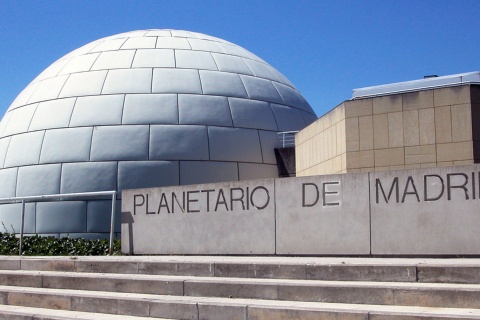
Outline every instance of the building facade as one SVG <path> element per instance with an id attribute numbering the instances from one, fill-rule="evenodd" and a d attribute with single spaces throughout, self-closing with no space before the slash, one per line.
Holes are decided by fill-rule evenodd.
<path id="1" fill-rule="evenodd" d="M 480 119 L 479 115 L 480 103 L 480 74 L 475 72 L 466 74 L 441 77 L 354 90 L 354 98 L 344 102 L 298 133 L 296 139 L 296 175 L 301 176 L 421 168 L 456 165 L 467 165 L 479 162 Z"/>

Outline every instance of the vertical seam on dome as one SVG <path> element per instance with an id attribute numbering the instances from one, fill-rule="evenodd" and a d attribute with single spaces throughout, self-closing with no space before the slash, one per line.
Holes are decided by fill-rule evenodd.
<path id="1" fill-rule="evenodd" d="M 178 184 L 180 187 L 181 183 L 181 162 L 180 160 L 178 160 L 174 162 L 177 162 L 178 166 Z"/>
<path id="2" fill-rule="evenodd" d="M 5 162 L 8 151 L 11 141 L 12 137 L 11 136 L 7 138 L 9 139 L 8 142 L 7 146 L 6 148 L 4 158 L 3 156 L 2 168 L 5 168 Z"/>
<path id="3" fill-rule="evenodd" d="M 177 50 L 173 49 L 174 64 L 174 68 L 177 68 L 176 55 L 176 51 Z"/>
<path id="4" fill-rule="evenodd" d="M 123 123 L 123 117 L 125 104 L 126 98 L 126 94 L 123 94 L 122 108 L 121 112 L 120 125 L 124 124 Z"/>
<path id="5" fill-rule="evenodd" d="M 284 104 L 290 106 L 281 94 L 279 90 L 277 88 L 274 83 L 274 81 L 270 80 L 269 80 L 271 84 L 274 88 L 276 92 L 277 92 L 279 96 L 282 100 Z M 278 83 L 279 82 L 275 81 L 276 82 Z"/>
<path id="6" fill-rule="evenodd" d="M 68 75 L 61 88 L 55 98 L 55 99 L 59 99 L 60 95 L 63 90 L 64 87 L 69 79 L 71 75 L 72 74 L 68 74 Z M 51 100 L 53 100 L 52 98 Z"/>
<path id="7" fill-rule="evenodd" d="M 275 112 L 273 110 L 272 106 L 270 102 L 267 102 L 269 106 L 273 116 L 276 126 L 277 129 L 275 130 L 279 131 L 280 129 L 278 125 L 277 118 L 276 120 Z"/>
<path id="8" fill-rule="evenodd" d="M 116 175 L 115 179 L 115 183 L 114 190 L 116 190 L 118 191 L 118 186 L 119 170 L 119 160 L 115 161 L 116 168 L 115 169 Z M 118 192 L 117 193 L 117 195 L 115 197 L 115 201 L 117 201 L 118 197 L 122 195 Z"/>
<path id="9" fill-rule="evenodd" d="M 209 126 L 206 126 L 207 138 L 207 142 L 208 156 L 208 160 L 211 161 L 211 156 L 210 151 L 211 153 L 210 146 L 210 141 L 209 136 L 210 138 L 209 131 Z"/>
<path id="10" fill-rule="evenodd" d="M 244 88 L 245 92 L 247 95 L 248 99 L 252 99 L 249 94 L 241 75 L 237 73 L 237 75 L 241 81 L 242 84 Z"/>
<path id="11" fill-rule="evenodd" d="M 97 125 L 93 125 L 92 127 L 91 125 L 91 136 L 90 143 L 89 154 L 88 161 L 91 162 L 91 154 L 92 150 L 93 138 L 94 130 L 98 129 L 97 128 Z"/>
<path id="12" fill-rule="evenodd" d="M 243 61 L 249 70 L 251 71 L 252 75 L 258 77 L 253 70 L 249 65 L 245 59 L 244 57 L 240 57 Z"/>
<path id="13" fill-rule="evenodd" d="M 11 117 L 11 112 L 16 109 L 12 109 L 12 110 L 6 112 L 3 118 L 3 119 L 0 120 L 0 124 L 6 117 L 7 119 L 3 127 L 0 127 L 1 129 L 0 134 L 0 138 L 4 138 L 3 133 L 5 130 L 7 126 L 10 121 Z M 7 117 L 8 114 L 8 119 Z"/>
<path id="14" fill-rule="evenodd" d="M 148 161 L 152 160 L 150 158 L 150 149 L 151 133 L 151 126 L 149 123 L 148 128 L 148 135 L 147 152 L 147 159 Z"/>
<path id="15" fill-rule="evenodd" d="M 17 196 L 18 184 L 18 180 L 19 168 L 17 165 L 16 169 L 16 173 L 15 188 L 15 196 Z"/>
<path id="16" fill-rule="evenodd" d="M 234 128 L 236 127 L 234 122 L 233 119 L 232 108 L 231 110 L 230 99 L 232 97 L 226 97 L 227 99 L 227 103 L 230 111 L 230 115 L 232 123 L 232 127 Z"/>
<path id="17" fill-rule="evenodd" d="M 214 57 L 212 52 L 208 52 L 210 55 L 215 65 L 217 70 L 215 71 L 220 71 L 220 70 L 216 61 Z"/>
<path id="18" fill-rule="evenodd" d="M 106 82 L 107 77 L 108 79 L 109 72 L 112 70 L 106 69 L 107 73 L 106 74 L 103 82 L 101 87 L 100 94 L 98 95 L 102 95 L 103 94 L 103 90 Z"/>
<path id="19" fill-rule="evenodd" d="M 40 103 L 37 103 L 34 111 L 30 120 L 29 124 L 28 124 L 26 132 L 29 132 L 31 124 L 36 113 L 38 109 Z"/>
<path id="20" fill-rule="evenodd" d="M 36 162 L 37 166 L 40 162 L 40 157 L 42 152 L 43 146 L 44 141 L 46 133 L 46 130 L 43 130 L 43 134 L 41 143 L 40 148 L 38 155 L 37 164 Z"/>
<path id="21" fill-rule="evenodd" d="M 151 79 L 150 88 L 150 92 L 148 93 L 153 93 L 153 79 L 154 73 L 154 69 L 152 66 L 151 71 Z"/>
<path id="22" fill-rule="evenodd" d="M 64 163 L 60 163 L 60 169 L 59 184 L 59 193 L 62 193 L 62 189 L 61 187 L 62 183 L 62 179 L 63 167 Z"/>
<path id="23" fill-rule="evenodd" d="M 137 53 L 138 49 L 135 49 L 134 54 L 132 58 L 132 60 L 130 64 L 129 68 L 132 69 L 134 60 L 135 60 L 135 57 Z"/>
<path id="24" fill-rule="evenodd" d="M 154 49 L 158 48 L 157 47 L 158 39 L 160 37 L 156 36 L 155 38 L 155 42 Z"/>
<path id="25" fill-rule="evenodd" d="M 97 54 L 97 56 L 94 60 L 92 64 L 88 70 L 86 71 L 92 71 L 92 69 L 96 62 L 99 58 L 101 54 L 100 52 L 95 52 L 93 53 L 87 53 L 90 54 Z"/>
<path id="26" fill-rule="evenodd" d="M 202 80 L 200 74 L 200 70 L 197 69 L 196 71 L 197 71 L 199 81 L 201 89 L 201 93 L 204 94 L 203 86 L 202 84 Z"/>
<path id="27" fill-rule="evenodd" d="M 66 58 L 64 59 L 69 59 L 69 61 L 64 64 L 56 74 L 55 77 L 61 75 L 63 75 L 62 72 L 65 67 L 77 56 L 73 56 L 75 57 Z M 56 61 L 61 61 L 62 59 L 58 60 Z"/>
<path id="28" fill-rule="evenodd" d="M 70 126 L 74 111 L 78 98 L 79 97 L 75 97 L 75 100 L 73 104 L 71 113 L 69 119 L 67 126 L 68 129 Z"/>
<path id="29" fill-rule="evenodd" d="M 259 138 L 260 151 L 262 159 L 262 163 L 265 163 L 265 161 L 263 153 L 262 142 L 260 134 L 260 130 L 257 129 L 256 132 L 257 130 L 258 140 Z"/>
<path id="30" fill-rule="evenodd" d="M 236 164 L 237 168 L 237 181 L 240 181 L 240 172 L 239 163 L 237 160 Z"/>
<path id="31" fill-rule="evenodd" d="M 177 92 L 176 97 L 176 102 L 177 118 L 177 124 L 180 124 L 180 116 L 179 101 L 179 95 Z"/>

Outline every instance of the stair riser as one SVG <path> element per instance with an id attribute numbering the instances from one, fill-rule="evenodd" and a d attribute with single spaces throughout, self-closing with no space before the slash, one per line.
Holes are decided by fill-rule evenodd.
<path id="1" fill-rule="evenodd" d="M 29 270 L 104 273 L 181 275 L 188 276 L 244 277 L 254 278 L 324 280 L 339 281 L 371 281 L 394 282 L 435 282 L 458 283 L 473 283 L 480 284 L 480 266 L 417 266 L 406 265 L 402 266 L 388 265 L 350 265 L 284 264 L 212 263 L 153 261 L 111 261 L 79 260 L 70 258 L 49 260 L 45 259 L 32 259 L 10 258 L 0 261 L 0 270 Z"/>
<path id="2" fill-rule="evenodd" d="M 59 276 L 4 275 L 0 275 L 0 284 L 12 286 L 26 286 L 42 288 L 86 290 L 167 295 L 203 297 L 221 297 L 259 299 L 339 303 L 416 306 L 431 307 L 472 308 L 480 308 L 480 290 L 459 290 L 455 288 L 447 289 L 409 289 L 381 287 L 337 286 L 290 285 L 249 283 L 223 283 L 219 280 L 215 282 L 204 282 L 196 280 L 176 281 L 119 279 L 108 279 L 100 277 L 85 277 L 79 278 Z"/>

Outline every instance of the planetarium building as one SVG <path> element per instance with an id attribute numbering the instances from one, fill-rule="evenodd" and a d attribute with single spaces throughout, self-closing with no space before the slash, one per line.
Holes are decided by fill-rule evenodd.
<path id="1" fill-rule="evenodd" d="M 303 97 L 283 75 L 263 60 L 243 48 L 224 40 L 193 32 L 170 30 L 144 30 L 125 33 L 94 41 L 62 57 L 46 69 L 21 92 L 9 108 L 0 124 L 0 198 L 85 192 L 231 181 L 278 177 L 278 172 L 274 150 L 279 144 L 277 132 L 299 130 L 316 120 L 317 116 Z M 100 237 L 108 235 L 110 223 L 110 200 L 87 199 L 66 201 L 27 203 L 25 214 L 25 233 L 77 237 Z M 8 230 L 19 231 L 21 203 L 0 204 L 0 219 Z M 120 230 L 120 219 L 116 218 L 116 233 Z"/>

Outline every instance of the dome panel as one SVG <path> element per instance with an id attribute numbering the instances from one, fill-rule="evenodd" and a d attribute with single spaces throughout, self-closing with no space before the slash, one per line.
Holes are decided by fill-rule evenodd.
<path id="1" fill-rule="evenodd" d="M 11 197 L 15 197 L 17 181 L 17 176 L 18 168 L 16 168 L 18 167 L 0 170 L 0 184 L 3 188 L 0 188 L 0 197 L 4 198 Z M 4 222 L 6 221 L 2 220 L 0 220 Z M 1 205 L 0 208 L 2 207 Z"/>
<path id="2" fill-rule="evenodd" d="M 22 166 L 27 165 L 38 164 L 39 160 L 40 152 L 43 139 L 45 131 L 36 131 L 38 132 L 25 133 L 12 136 L 10 143 L 8 147 L 7 152 L 5 159 L 4 167 Z"/>
<path id="3" fill-rule="evenodd" d="M 0 168 L 3 168 L 7 150 L 10 142 L 11 137 L 8 137 L 0 139 Z M 1 182 L 0 185 L 2 185 Z M 1 170 L 0 172 L 2 172 Z"/>
<path id="4" fill-rule="evenodd" d="M 269 104 L 266 102 L 235 98 L 229 98 L 229 100 L 234 127 L 272 130 L 276 131 L 277 127 L 274 116 Z"/>
<path id="5" fill-rule="evenodd" d="M 172 37 L 176 37 L 193 38 L 197 38 L 195 34 L 195 33 L 189 31 L 179 30 L 171 30 Z"/>
<path id="6" fill-rule="evenodd" d="M 57 77 L 47 79 L 40 81 L 38 86 L 30 97 L 27 103 L 33 103 L 42 101 L 51 100 L 57 98 L 66 81 L 68 77 L 67 75 L 62 75 Z"/>
<path id="7" fill-rule="evenodd" d="M 64 66 L 70 62 L 70 59 L 61 59 L 51 65 L 35 78 L 34 81 L 38 81 L 54 77 L 58 75 L 64 67 Z"/>
<path id="8" fill-rule="evenodd" d="M 284 102 L 282 98 L 270 80 L 263 79 L 249 76 L 243 76 L 242 74 L 241 78 L 247 91 L 249 97 L 252 99 L 277 103 L 283 104 Z"/>
<path id="9" fill-rule="evenodd" d="M 149 127 L 146 125 L 138 125 L 134 126 L 97 126 L 93 131 L 93 136 L 91 146 L 90 159 L 91 161 L 120 160 L 148 160 L 148 155 Z"/>
<path id="10" fill-rule="evenodd" d="M 230 55 L 213 53 L 212 55 L 214 59 L 219 71 L 229 72 L 249 75 L 253 75 L 253 73 L 242 58 L 240 57 Z"/>
<path id="11" fill-rule="evenodd" d="M 121 49 L 142 49 L 155 48 L 157 38 L 155 37 L 130 37 L 125 41 L 121 47 Z"/>
<path id="12" fill-rule="evenodd" d="M 152 69 L 148 68 L 142 68 L 138 69 L 125 69 L 111 70 L 109 71 L 102 89 L 102 94 L 131 93 L 147 93 L 151 92 L 152 82 Z"/>
<path id="13" fill-rule="evenodd" d="M 234 162 L 225 162 L 203 161 L 180 161 L 180 185 L 201 184 L 205 183 L 237 181 L 239 177 L 238 174 L 238 164 Z"/>
<path id="14" fill-rule="evenodd" d="M 183 93 L 202 94 L 202 88 L 200 83 L 199 72 L 198 70 L 188 69 L 163 69 L 155 68 L 153 74 L 152 93 Z"/>
<path id="15" fill-rule="evenodd" d="M 117 182 L 117 162 L 86 162 L 82 163 L 66 163 L 62 165 L 61 180 L 61 187 L 60 192 L 63 193 L 89 192 L 96 191 L 115 190 Z"/>
<path id="16" fill-rule="evenodd" d="M 181 94 L 178 96 L 179 116 L 179 124 L 186 124 L 209 125 L 224 126 L 233 126 L 230 108 L 226 97 L 198 95 L 187 95 Z"/>
<path id="17" fill-rule="evenodd" d="M 126 189 L 143 188 L 178 185 L 179 183 L 179 161 L 123 161 L 118 163 L 118 188 L 122 190 Z"/>
<path id="18" fill-rule="evenodd" d="M 210 159 L 214 161 L 234 161 L 247 162 L 262 163 L 262 159 L 259 136 L 257 130 L 250 129 L 236 128 L 209 127 L 208 132 L 210 152 Z"/>
<path id="19" fill-rule="evenodd" d="M 150 30 L 146 32 L 145 36 L 149 36 L 164 37 L 171 37 L 171 32 L 168 30 Z"/>
<path id="20" fill-rule="evenodd" d="M 11 111 L 10 119 L 6 125 L 3 132 L 3 136 L 8 136 L 14 134 L 27 132 L 29 126 L 38 104 L 31 104 Z"/>
<path id="21" fill-rule="evenodd" d="M 136 50 L 120 50 L 118 51 L 112 51 L 102 52 L 91 68 L 91 70 L 114 69 L 120 69 L 129 68 L 132 64 L 133 58 Z"/>
<path id="22" fill-rule="evenodd" d="M 211 54 L 212 53 L 200 51 L 196 52 L 189 50 L 175 50 L 176 66 L 177 68 L 198 69 L 214 70 L 218 70 L 216 65 Z"/>
<path id="23" fill-rule="evenodd" d="M 187 126 L 167 125 L 156 125 L 151 127 L 150 136 L 149 159 L 154 160 L 209 160 L 209 145 L 207 131 L 207 127 L 203 126 L 197 126 L 191 125 Z"/>
<path id="24" fill-rule="evenodd" d="M 119 39 L 105 39 L 97 44 L 94 48 L 90 50 L 90 53 L 98 52 L 102 52 L 119 50 L 124 43 L 125 43 L 127 39 L 125 38 L 121 38 Z"/>
<path id="25" fill-rule="evenodd" d="M 266 179 L 271 178 L 271 176 L 276 174 L 279 171 L 276 165 L 261 164 L 249 163 L 239 163 L 239 180 L 245 180 Z"/>
<path id="26" fill-rule="evenodd" d="M 191 49 L 189 42 L 184 38 L 175 38 L 163 37 L 159 37 L 157 40 L 156 48 L 164 48 L 169 49 L 167 48 L 174 49 Z"/>
<path id="27" fill-rule="evenodd" d="M 67 60 L 67 62 L 64 67 L 63 67 L 59 73 L 60 75 L 63 74 L 76 73 L 78 72 L 89 71 L 98 57 L 99 57 L 100 53 L 96 52 L 98 53 L 87 54 L 74 57 L 70 60 Z"/>
<path id="28" fill-rule="evenodd" d="M 68 127 L 73 110 L 76 98 L 67 98 L 65 99 L 60 99 L 43 102 L 39 103 L 31 122 L 29 127 L 29 131 L 33 131 L 45 129 Z M 56 115 L 53 118 L 52 115 Z"/>
<path id="29" fill-rule="evenodd" d="M 188 39 L 188 43 L 189 42 L 192 49 L 192 50 L 196 50 L 209 52 L 213 52 L 224 53 L 224 50 L 215 42 L 208 40 L 192 39 Z"/>
<path id="30" fill-rule="evenodd" d="M 295 131 L 300 126 L 305 126 L 305 123 L 301 114 L 300 110 L 292 108 L 282 105 L 275 104 L 271 104 L 272 109 L 279 129 L 281 131 Z"/>
<path id="31" fill-rule="evenodd" d="M 19 107 L 23 106 L 27 104 L 29 99 L 38 86 L 40 82 L 36 82 L 28 85 L 15 99 L 7 110 L 6 114 L 2 120 L 9 116 L 9 111 L 13 110 Z"/>
<path id="32" fill-rule="evenodd" d="M 51 163 L 74 162 L 90 161 L 90 151 L 93 129 L 92 127 L 81 127 L 79 128 L 69 128 L 50 130 L 46 131 L 41 151 L 39 163 Z"/>
<path id="33" fill-rule="evenodd" d="M 177 94 L 126 94 L 123 112 L 122 124 L 178 124 L 178 119 Z"/>
<path id="34" fill-rule="evenodd" d="M 151 68 L 156 67 L 160 67 L 175 68 L 175 61 L 174 50 L 170 49 L 139 49 L 136 53 L 133 61 L 132 68 L 136 68 L 149 67 Z"/>
<path id="35" fill-rule="evenodd" d="M 70 127 L 83 126 L 112 125 L 121 124 L 122 111 L 123 109 L 124 95 L 106 95 L 104 96 L 97 96 L 79 97 L 76 102 L 74 108 L 70 122 Z"/>
<path id="36" fill-rule="evenodd" d="M 40 165 L 20 167 L 18 171 L 17 184 L 16 196 L 26 196 L 59 194 L 60 188 L 60 178 L 61 164 L 50 164 L 48 165 Z M 35 181 L 35 183 L 31 183 L 31 181 Z"/>
<path id="37" fill-rule="evenodd" d="M 203 93 L 209 95 L 215 95 L 231 97 L 248 98 L 248 96 L 244 86 L 238 74 L 220 72 L 201 70 L 199 71 L 203 90 Z"/>
<path id="38" fill-rule="evenodd" d="M 64 232 L 64 233 L 85 232 L 86 230 L 86 203 L 82 201 L 73 201 L 65 202 L 41 202 L 37 203 L 36 213 L 37 217 L 36 222 L 36 232 L 42 234 L 48 234 Z M 66 219 L 66 213 L 68 213 L 68 219 Z"/>
<path id="39" fill-rule="evenodd" d="M 58 97 L 61 98 L 68 97 L 83 96 L 92 95 L 96 95 L 100 94 L 104 85 L 105 80 L 107 76 L 107 70 L 103 70 L 97 71 L 75 73 L 70 75 L 62 89 Z"/>

